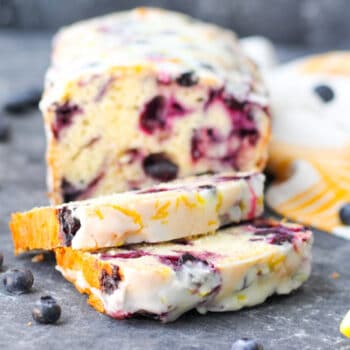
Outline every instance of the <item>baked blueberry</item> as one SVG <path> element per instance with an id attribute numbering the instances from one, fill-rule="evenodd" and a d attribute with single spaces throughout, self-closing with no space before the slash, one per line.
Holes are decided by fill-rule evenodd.
<path id="1" fill-rule="evenodd" d="M 102 178 L 104 177 L 105 173 L 102 171 L 101 173 L 97 174 L 97 176 L 91 180 L 88 184 L 82 185 L 81 184 L 79 188 L 72 183 L 63 177 L 61 181 L 61 189 L 63 200 L 64 203 L 68 202 L 75 201 L 79 199 L 83 199 L 84 197 L 85 196 L 92 192 L 99 183 Z"/>
<path id="2" fill-rule="evenodd" d="M 42 90 L 36 87 L 32 87 L 24 91 L 19 92 L 8 99 L 5 103 L 3 108 L 7 112 L 11 114 L 20 114 L 24 113 L 33 108 L 37 107 L 40 100 L 42 94 Z"/>
<path id="3" fill-rule="evenodd" d="M 151 189 L 141 190 L 137 192 L 139 194 L 143 194 L 156 193 L 168 191 L 166 188 L 149 188 Z"/>
<path id="4" fill-rule="evenodd" d="M 350 225 L 350 203 L 345 203 L 341 208 L 339 212 L 339 216 L 342 223 L 346 225 Z"/>
<path id="5" fill-rule="evenodd" d="M 46 324 L 51 324 L 56 323 L 59 319 L 61 315 L 61 308 L 57 301 L 51 296 L 47 295 L 41 297 L 36 303 L 32 311 L 32 316 L 35 321 L 39 323 Z"/>
<path id="6" fill-rule="evenodd" d="M 186 114 L 187 111 L 186 110 L 181 104 L 175 101 L 172 101 L 169 105 L 168 107 L 167 114 L 168 117 L 181 116 L 185 114 Z"/>
<path id="7" fill-rule="evenodd" d="M 118 266 L 114 266 L 110 274 L 106 270 L 102 270 L 101 274 L 99 278 L 99 282 L 103 293 L 110 295 L 118 288 L 118 285 L 121 280 L 121 278 L 119 272 L 119 268 Z"/>
<path id="8" fill-rule="evenodd" d="M 76 233 L 80 228 L 81 224 L 79 220 L 73 216 L 72 210 L 71 210 L 67 207 L 62 207 L 62 208 L 58 210 L 58 217 L 60 224 L 62 228 L 62 234 L 64 235 L 65 239 L 65 243 L 67 246 L 71 246 L 72 241 Z"/>
<path id="9" fill-rule="evenodd" d="M 145 106 L 141 114 L 140 119 L 140 126 L 142 130 L 150 134 L 157 130 L 161 130 L 165 129 L 166 125 L 165 115 L 166 103 L 166 97 L 159 95 L 150 100 Z"/>
<path id="10" fill-rule="evenodd" d="M 239 339 L 232 344 L 231 350 L 263 350 L 263 346 L 255 340 L 253 339 L 246 338 L 242 338 L 240 339 Z"/>
<path id="11" fill-rule="evenodd" d="M 165 154 L 161 153 L 156 153 L 148 155 L 143 161 L 143 168 L 145 173 L 152 178 L 161 181 L 170 181 L 176 178 L 178 173 L 178 166 L 169 159 Z"/>
<path id="12" fill-rule="evenodd" d="M 214 145 L 219 144 L 222 140 L 220 133 L 216 129 L 212 128 L 202 128 L 193 130 L 191 141 L 191 152 L 192 160 L 195 162 L 201 159 L 206 157 L 206 155 Z"/>
<path id="13" fill-rule="evenodd" d="M 206 184 L 208 185 L 202 185 L 198 186 L 199 189 L 208 190 L 215 190 L 215 186 L 210 184 Z"/>
<path id="14" fill-rule="evenodd" d="M 84 190 L 76 188 L 74 185 L 63 177 L 61 181 L 61 189 L 63 200 L 65 203 L 73 201 L 78 199 L 78 198 L 84 191 Z"/>
<path id="15" fill-rule="evenodd" d="M 27 269 L 11 269 L 5 273 L 3 279 L 3 283 L 6 291 L 12 294 L 22 294 L 30 291 L 34 281 L 33 275 L 31 271 Z"/>
<path id="16" fill-rule="evenodd" d="M 195 162 L 199 160 L 205 156 L 206 150 L 206 145 L 203 141 L 203 139 L 201 136 L 201 131 L 199 130 L 193 130 L 193 134 L 191 140 L 191 156 L 193 161 Z"/>
<path id="17" fill-rule="evenodd" d="M 179 265 L 182 265 L 187 263 L 188 262 L 195 262 L 202 261 L 191 254 L 189 253 L 184 253 L 179 259 Z"/>
<path id="18" fill-rule="evenodd" d="M 63 104 L 55 106 L 55 120 L 52 126 L 52 130 L 54 135 L 56 139 L 58 139 L 62 130 L 66 128 L 72 124 L 74 116 L 78 114 L 82 113 L 82 109 L 77 105 L 73 104 L 69 101 L 68 101 Z"/>
<path id="19" fill-rule="evenodd" d="M 327 103 L 333 100 L 335 96 L 333 89 L 327 85 L 323 84 L 321 85 L 317 85 L 314 89 L 314 91 L 319 97 L 323 102 Z"/>
<path id="20" fill-rule="evenodd" d="M 199 80 L 194 71 L 190 71 L 182 74 L 176 79 L 177 84 L 184 87 L 190 87 L 197 84 Z"/>
<path id="21" fill-rule="evenodd" d="M 292 243 L 295 236 L 295 232 L 299 232 L 297 231 L 301 229 L 300 228 L 290 229 L 281 225 L 276 226 L 272 226 L 272 227 L 267 225 L 266 227 L 261 226 L 257 227 L 256 228 L 254 235 L 259 236 L 265 236 L 267 237 L 267 241 L 271 244 L 278 245 L 282 245 L 286 243 Z"/>

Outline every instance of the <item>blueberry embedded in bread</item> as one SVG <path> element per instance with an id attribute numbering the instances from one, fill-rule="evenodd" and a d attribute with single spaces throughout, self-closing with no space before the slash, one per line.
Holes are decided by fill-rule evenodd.
<path id="1" fill-rule="evenodd" d="M 39 249 L 50 250 L 59 247 L 71 247 L 75 249 L 91 250 L 134 243 L 167 241 L 215 231 L 221 226 L 231 223 L 237 223 L 259 217 L 263 211 L 263 190 L 264 176 L 259 173 L 226 173 L 215 175 L 204 175 L 160 184 L 141 190 L 109 195 L 83 201 L 75 201 L 54 207 L 47 207 L 35 208 L 27 212 L 13 214 L 10 223 L 16 254 L 28 250 Z M 148 166 L 148 170 L 151 175 L 167 180 L 177 171 L 176 167 L 161 155 L 157 155 Z M 73 190 L 68 194 L 73 197 Z"/>
<path id="2" fill-rule="evenodd" d="M 168 11 L 155 9 L 138 9 L 78 23 L 60 31 L 56 37 L 51 66 L 47 75 L 45 92 L 41 103 L 48 139 L 47 159 L 50 198 L 54 204 L 138 188 L 145 188 L 160 182 L 207 172 L 262 170 L 266 162 L 270 123 L 266 90 L 256 67 L 243 53 L 233 33 L 213 25 L 197 21 L 188 21 L 188 17 Z M 168 176 L 154 176 L 153 172 L 144 171 L 144 164 L 151 155 L 164 153 L 175 166 Z M 137 157 L 127 160 L 129 150 L 138 150 Z M 69 194 L 62 185 L 63 181 L 71 185 L 73 196 Z M 100 179 L 90 189 L 84 190 L 96 177 Z M 130 36 L 122 29 L 127 20 Z"/>
<path id="3" fill-rule="evenodd" d="M 65 278 L 74 284 L 78 290 L 89 295 L 89 303 L 99 311 L 118 319 L 122 319 L 140 315 L 166 322 L 173 321 L 189 310 L 196 308 L 201 314 L 209 311 L 218 312 L 238 310 L 244 307 L 260 304 L 272 294 L 287 294 L 301 286 L 309 278 L 311 263 L 312 232 L 299 225 L 282 223 L 266 220 L 255 225 L 254 222 L 221 230 L 213 234 L 187 239 L 188 245 L 175 242 L 149 245 L 135 245 L 125 248 L 113 249 L 91 252 L 85 252 L 68 248 L 59 248 L 55 250 L 58 268 Z M 271 238 L 287 235 L 287 240 L 275 242 Z"/>

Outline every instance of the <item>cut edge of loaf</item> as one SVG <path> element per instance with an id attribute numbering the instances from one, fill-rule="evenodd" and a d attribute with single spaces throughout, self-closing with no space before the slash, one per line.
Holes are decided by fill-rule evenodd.
<path id="1" fill-rule="evenodd" d="M 11 220 L 9 225 L 14 245 L 14 252 L 16 256 L 29 250 L 34 250 L 38 249 L 43 250 L 48 250 L 53 248 L 59 246 L 60 242 L 59 236 L 59 224 L 57 216 L 57 208 L 36 208 L 27 213 L 15 213 L 11 215 Z"/>

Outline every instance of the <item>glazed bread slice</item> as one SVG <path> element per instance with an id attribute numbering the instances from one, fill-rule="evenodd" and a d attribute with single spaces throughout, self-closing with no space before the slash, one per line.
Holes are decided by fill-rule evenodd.
<path id="1" fill-rule="evenodd" d="M 64 246 L 70 246 L 74 249 L 90 250 L 99 248 L 120 246 L 124 244 L 147 242 L 156 242 L 167 241 L 197 234 L 202 234 L 214 231 L 223 225 L 251 219 L 261 215 L 263 210 L 263 193 L 264 175 L 257 173 L 225 173 L 212 176 L 208 175 L 194 177 L 158 185 L 147 189 L 106 196 L 79 202 L 74 202 L 54 207 L 35 208 L 28 212 L 13 214 L 10 224 L 16 253 L 34 249 L 51 249 Z"/>
<path id="2" fill-rule="evenodd" d="M 89 302 L 95 309 L 117 319 L 122 319 L 138 315 L 146 316 L 166 322 L 173 321 L 188 310 L 195 308 L 201 313 L 212 311 L 222 312 L 236 310 L 261 303 L 273 293 L 286 294 L 299 287 L 310 276 L 312 233 L 299 225 L 265 221 L 254 223 L 223 229 L 214 234 L 183 240 L 178 243 L 130 246 L 129 248 L 104 250 L 99 252 L 91 252 L 75 251 L 70 248 L 59 248 L 55 251 L 58 269 L 66 279 L 73 283 L 80 292 L 89 294 Z"/>
<path id="3" fill-rule="evenodd" d="M 48 184 L 51 200 L 55 204 L 133 189 L 138 189 L 177 178 L 209 172 L 262 170 L 266 162 L 270 123 L 266 91 L 257 68 L 243 53 L 233 33 L 210 24 L 197 21 L 183 15 L 163 10 L 142 8 L 77 23 L 58 32 L 54 43 L 51 67 L 47 74 L 45 91 L 41 104 L 46 127 L 47 139 Z"/>

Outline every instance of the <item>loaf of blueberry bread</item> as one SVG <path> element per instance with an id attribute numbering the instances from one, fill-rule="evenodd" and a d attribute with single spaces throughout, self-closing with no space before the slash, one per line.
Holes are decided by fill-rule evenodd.
<path id="1" fill-rule="evenodd" d="M 29 212 L 13 214 L 10 225 L 16 254 L 33 249 L 51 249 L 63 246 L 70 246 L 74 249 L 90 250 L 107 247 L 113 247 L 131 243 L 167 241 L 204 233 L 213 232 L 223 225 L 252 219 L 261 215 L 263 211 L 263 193 L 264 175 L 257 173 L 224 173 L 212 176 L 205 175 L 157 185 L 146 189 L 110 195 L 78 202 L 72 202 L 54 207 L 35 208 Z"/>
<path id="2" fill-rule="evenodd" d="M 310 273 L 312 236 L 311 232 L 298 225 L 266 221 L 257 222 L 221 230 L 214 234 L 184 240 L 180 242 L 149 245 L 138 245 L 121 249 L 112 249 L 95 252 L 86 252 L 64 248 L 59 248 L 55 251 L 58 268 L 65 278 L 73 283 L 79 291 L 89 295 L 89 302 L 95 309 L 117 319 L 122 319 L 138 315 L 146 316 L 166 322 L 173 321 L 188 310 L 195 308 L 201 313 L 212 311 L 218 312 L 236 310 L 261 303 L 273 293 L 286 294 L 297 288 L 306 281 Z"/>
<path id="3" fill-rule="evenodd" d="M 148 186 L 182 177 L 209 172 L 260 170 L 265 166 L 270 123 L 266 91 L 256 66 L 244 54 L 233 33 L 215 26 L 195 20 L 183 15 L 159 9 L 141 8 L 77 23 L 60 31 L 54 41 L 51 66 L 47 74 L 45 91 L 40 105 L 44 116 L 48 143 L 47 155 L 48 169 L 48 183 L 51 200 L 55 204 Z"/>

